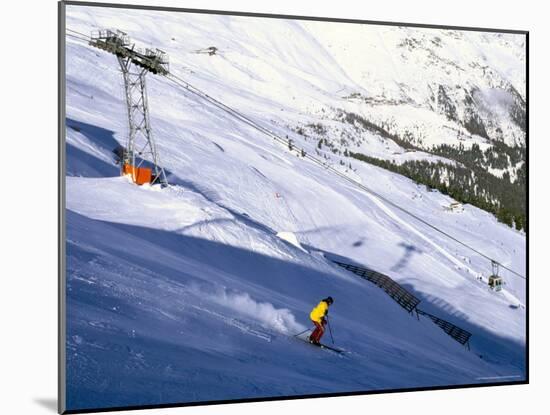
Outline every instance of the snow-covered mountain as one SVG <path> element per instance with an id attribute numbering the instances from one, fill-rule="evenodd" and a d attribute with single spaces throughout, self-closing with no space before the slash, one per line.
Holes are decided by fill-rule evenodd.
<path id="1" fill-rule="evenodd" d="M 397 27 L 338 25 L 342 36 L 334 36 L 333 32 L 324 30 L 322 23 L 317 22 L 309 26 L 309 30 L 328 45 L 330 52 L 363 90 L 351 91 L 347 98 L 365 102 L 360 112 L 379 125 L 385 125 L 389 131 L 425 148 L 440 144 L 457 145 L 457 135 L 463 137 L 466 146 L 480 139 L 487 146 L 491 140 L 502 141 L 511 146 L 525 146 L 525 37 L 516 35 Z"/>
<path id="2" fill-rule="evenodd" d="M 491 270 L 488 261 L 327 171 L 162 77 L 148 76 L 148 90 L 152 126 L 171 187 L 136 186 L 120 175 L 113 149 L 126 143 L 127 123 L 122 81 L 116 58 L 73 37 L 67 37 L 67 210 L 67 404 L 70 409 L 280 396 L 525 380 L 525 280 L 505 272 L 506 289 L 498 294 L 488 289 L 485 280 Z M 439 161 L 453 165 L 458 162 L 419 150 L 406 152 L 400 141 L 414 136 L 413 144 L 426 150 L 435 144 L 491 146 L 498 139 L 511 147 L 526 144 L 517 116 L 524 108 L 523 36 L 179 13 L 67 6 L 67 28 L 85 34 L 104 27 L 125 30 L 138 45 L 157 47 L 169 53 L 171 72 L 280 135 L 291 139 L 305 152 L 318 156 L 359 182 L 523 275 L 526 267 L 526 235 L 498 222 L 494 216 L 468 204 L 458 213 L 445 209 L 454 200 L 384 169 L 346 157 L 346 150 L 401 162 L 412 159 Z M 330 256 L 349 259 L 388 275 L 421 298 L 423 308 L 473 333 L 469 352 L 430 321 L 411 317 L 380 289 L 331 263 Z M 336 299 L 330 314 L 335 343 L 350 353 L 337 355 L 313 348 L 291 336 L 309 327 L 309 310 L 327 294 Z M 366 120 L 389 134 L 364 127 L 349 113 Z M 471 133 L 473 119 L 483 123 L 486 135 Z"/>

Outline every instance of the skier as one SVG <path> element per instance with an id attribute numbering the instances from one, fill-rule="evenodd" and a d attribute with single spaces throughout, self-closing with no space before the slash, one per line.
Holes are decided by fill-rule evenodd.
<path id="1" fill-rule="evenodd" d="M 330 296 L 320 301 L 318 305 L 312 310 L 310 314 L 310 318 L 315 325 L 315 329 L 309 337 L 309 341 L 314 344 L 318 345 L 320 344 L 320 340 L 323 335 L 325 330 L 324 327 L 326 325 L 327 321 L 325 317 L 328 313 L 329 306 L 333 303 L 333 299 Z"/>

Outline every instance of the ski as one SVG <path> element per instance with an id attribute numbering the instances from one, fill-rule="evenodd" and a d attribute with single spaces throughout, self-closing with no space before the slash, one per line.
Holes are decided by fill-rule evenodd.
<path id="1" fill-rule="evenodd" d="M 323 344 L 319 344 L 308 342 L 310 344 L 314 346 L 316 346 L 322 349 L 327 349 L 341 354 L 346 352 L 344 350 L 333 347 Z"/>
<path id="2" fill-rule="evenodd" d="M 314 346 L 341 354 L 343 354 L 347 352 L 346 350 L 340 349 L 323 344 L 317 344 L 310 342 L 308 337 L 303 337 L 303 333 L 297 333 L 299 334 L 292 336 L 295 338 L 313 346 Z"/>

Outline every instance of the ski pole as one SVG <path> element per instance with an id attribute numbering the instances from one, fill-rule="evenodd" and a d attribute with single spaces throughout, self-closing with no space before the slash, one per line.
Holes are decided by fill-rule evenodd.
<path id="1" fill-rule="evenodd" d="M 331 336 L 332 344 L 336 343 L 334 341 L 334 339 L 332 333 L 331 327 L 330 324 L 328 317 L 329 316 L 325 316 L 327 323 L 327 324 L 329 328 L 329 332 Z"/>
<path id="2" fill-rule="evenodd" d="M 308 331 L 309 330 L 311 329 L 307 328 L 306 329 L 299 333 L 294 335 L 294 337 L 300 336 L 302 334 Z"/>

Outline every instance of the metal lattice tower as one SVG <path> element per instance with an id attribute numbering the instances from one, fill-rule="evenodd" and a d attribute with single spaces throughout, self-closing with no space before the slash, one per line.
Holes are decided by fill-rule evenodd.
<path id="1" fill-rule="evenodd" d="M 160 183 L 167 186 L 166 174 L 160 163 L 160 159 L 153 136 L 150 122 L 146 86 L 146 76 L 148 72 L 165 76 L 169 74 L 167 54 L 158 49 L 147 49 L 143 51 L 136 49 L 134 44 L 130 44 L 130 40 L 127 34 L 120 31 L 103 30 L 92 33 L 89 44 L 116 55 L 123 75 L 128 118 L 129 130 L 127 144 L 122 156 L 122 174 L 131 173 L 135 182 L 137 169 L 147 162 L 152 163 L 152 176 L 151 183 Z"/>

